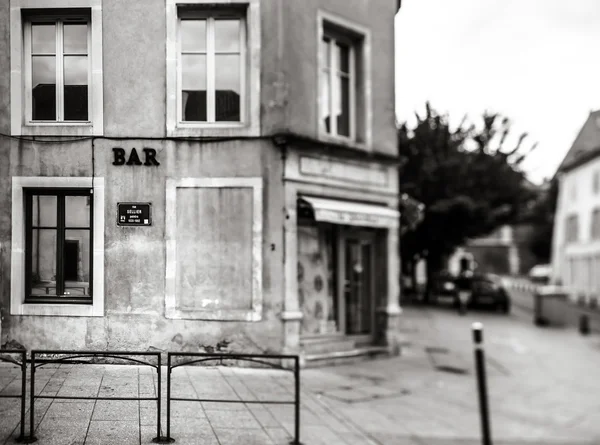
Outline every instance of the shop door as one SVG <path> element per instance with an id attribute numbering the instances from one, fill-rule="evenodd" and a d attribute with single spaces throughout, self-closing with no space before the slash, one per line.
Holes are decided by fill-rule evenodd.
<path id="1" fill-rule="evenodd" d="M 375 291 L 374 282 L 374 238 L 366 234 L 346 237 L 343 242 L 344 256 L 344 263 L 343 272 L 344 276 L 343 297 L 343 313 L 345 330 L 347 335 L 371 336 L 373 332 Z"/>

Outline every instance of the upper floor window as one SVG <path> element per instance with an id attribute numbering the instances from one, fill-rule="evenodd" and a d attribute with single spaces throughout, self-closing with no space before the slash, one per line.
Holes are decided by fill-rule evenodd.
<path id="1" fill-rule="evenodd" d="M 27 122 L 55 122 L 88 121 L 90 114 L 90 60 L 89 53 L 90 27 L 89 16 L 65 16 L 61 17 L 45 16 L 28 17 L 24 25 L 24 40 Z"/>
<path id="2" fill-rule="evenodd" d="M 319 50 L 319 122 L 320 132 L 324 135 L 348 141 L 364 142 L 366 138 L 366 118 L 368 79 L 365 61 L 366 30 L 358 29 L 353 25 L 329 16 L 322 17 Z"/>
<path id="3" fill-rule="evenodd" d="M 594 194 L 598 194 L 599 191 L 600 193 L 600 172 L 596 171 L 593 173 L 593 177 L 592 182 L 593 182 L 592 186 L 593 192 Z"/>
<path id="4" fill-rule="evenodd" d="M 167 99 L 166 108 L 166 134 L 171 137 L 210 136 L 219 137 L 242 136 L 258 136 L 260 132 L 260 107 L 261 31 L 260 0 L 213 0 L 207 4 L 206 0 L 166 0 L 166 78 Z"/>
<path id="5" fill-rule="evenodd" d="M 567 217 L 565 227 L 565 239 L 566 243 L 574 243 L 578 241 L 579 237 L 579 224 L 577 215 L 571 215 Z"/>
<path id="6" fill-rule="evenodd" d="M 50 134 L 60 134 L 66 136 L 102 135 L 103 131 L 102 0 L 77 0 L 75 8 L 73 0 L 10 0 L 10 51 L 11 95 L 10 99 L 11 133 L 15 135 L 42 136 Z"/>
<path id="7" fill-rule="evenodd" d="M 202 122 L 207 123 L 234 122 L 238 123 L 244 121 L 244 93 L 245 87 L 244 76 L 245 68 L 244 57 L 246 41 L 244 19 L 235 11 L 217 13 L 180 13 L 179 26 L 179 88 L 178 86 L 180 122 Z"/>
<path id="8" fill-rule="evenodd" d="M 324 34 L 321 43 L 322 62 L 321 75 L 321 94 L 322 108 L 321 119 L 326 133 L 332 135 L 353 138 L 355 131 L 354 125 L 355 103 L 355 91 L 353 87 L 355 79 L 354 46 L 349 42 L 341 38 L 337 38 L 332 35 Z"/>
<path id="9" fill-rule="evenodd" d="M 592 240 L 596 240 L 600 239 L 600 208 L 595 208 L 592 213 L 591 226 L 591 231 L 590 236 Z"/>

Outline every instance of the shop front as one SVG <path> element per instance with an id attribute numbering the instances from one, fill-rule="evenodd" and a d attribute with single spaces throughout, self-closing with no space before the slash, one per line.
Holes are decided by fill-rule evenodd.
<path id="1" fill-rule="evenodd" d="M 397 275 L 399 271 L 397 191 L 391 188 L 396 174 L 394 168 L 371 163 L 312 157 L 297 153 L 289 156 L 286 162 L 286 192 L 288 208 L 286 238 L 286 246 L 295 247 L 297 261 L 290 260 L 286 267 L 288 307 L 296 307 L 297 332 L 300 349 L 307 360 L 331 357 L 338 355 L 357 355 L 362 352 L 387 351 L 398 349 L 394 326 L 400 313 Z"/>

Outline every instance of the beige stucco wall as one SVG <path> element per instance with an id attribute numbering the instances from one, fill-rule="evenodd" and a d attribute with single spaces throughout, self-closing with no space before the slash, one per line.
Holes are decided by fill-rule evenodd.
<path id="1" fill-rule="evenodd" d="M 0 136 L 0 310 L 3 318 L 1 343 L 14 339 L 29 348 L 146 348 L 151 346 L 173 350 L 214 346 L 221 340 L 233 341 L 235 349 L 253 349 L 257 345 L 280 350 L 286 336 L 280 315 L 285 305 L 284 254 L 284 222 L 288 204 L 284 198 L 282 154 L 267 140 L 245 139 L 207 143 L 166 140 L 166 43 L 165 0 L 103 0 L 103 137 L 79 142 L 42 144 Z M 173 320 L 165 318 L 165 284 L 166 250 L 165 232 L 166 184 L 170 178 L 252 177 L 263 178 L 263 233 L 262 256 L 263 320 L 259 322 L 218 322 L 194 320 Z M 16 176 L 89 176 L 105 179 L 105 317 L 10 316 L 11 212 L 11 177 Z M 393 21 L 396 5 L 394 0 L 261 0 L 260 119 L 261 134 L 265 136 L 286 131 L 318 139 L 317 98 L 317 18 L 320 9 L 369 28 L 372 50 L 371 65 L 372 146 L 365 148 L 396 157 L 397 153 L 394 107 Z M 9 0 L 0 2 L 0 133 L 10 134 L 10 65 Z M 116 203 L 125 201 L 152 202 L 153 226 L 126 230 L 116 225 Z M 160 167 L 112 166 L 112 147 L 134 148 L 150 147 L 157 150 Z M 398 198 L 389 191 L 382 200 L 394 205 Z M 322 189 L 337 185 L 324 179 Z"/>
<path id="2" fill-rule="evenodd" d="M 185 349 L 197 350 L 202 346 L 214 346 L 221 341 L 231 341 L 234 349 L 255 349 L 255 344 L 274 349 L 281 348 L 281 325 L 277 316 L 281 309 L 282 281 L 277 279 L 283 271 L 282 220 L 282 191 L 278 183 L 282 173 L 277 154 L 269 141 L 240 141 L 213 143 L 136 140 L 123 141 L 94 140 L 95 176 L 105 180 L 105 316 L 100 318 L 78 317 L 8 316 L 10 267 L 1 267 L 2 305 L 4 309 L 3 342 L 15 340 L 29 348 L 141 348 L 154 347 L 172 350 Z M 263 321 L 254 322 L 213 322 L 198 320 L 174 320 L 165 318 L 165 273 L 166 267 L 165 220 L 165 188 L 167 179 L 226 177 L 251 177 L 263 177 L 263 221 L 262 278 Z M 7 176 L 91 176 L 91 141 L 52 146 L 4 140 L 0 142 L 0 153 L 10 153 L 11 166 Z M 117 202 L 152 202 L 152 226 L 131 228 L 116 226 Z M 130 148 L 151 147 L 156 149 L 160 166 L 113 166 L 112 149 L 116 146 Z M 5 217 L 0 234 L 0 265 L 10 265 L 10 224 Z M 1 193 L 2 207 L 10 209 L 10 193 Z M 227 300 L 236 302 L 239 295 L 229 295 Z"/>

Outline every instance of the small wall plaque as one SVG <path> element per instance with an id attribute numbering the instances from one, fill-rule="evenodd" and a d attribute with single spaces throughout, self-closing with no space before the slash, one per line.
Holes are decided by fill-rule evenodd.
<path id="1" fill-rule="evenodd" d="M 151 203 L 118 203 L 117 222 L 117 226 L 149 226 L 152 224 L 151 215 Z"/>

